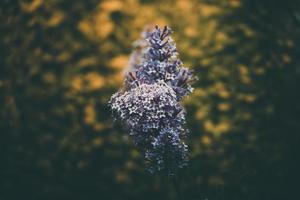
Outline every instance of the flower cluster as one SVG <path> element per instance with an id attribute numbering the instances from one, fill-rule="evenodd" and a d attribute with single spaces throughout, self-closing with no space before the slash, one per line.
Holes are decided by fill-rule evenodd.
<path id="1" fill-rule="evenodd" d="M 125 82 L 125 88 L 112 96 L 109 103 L 114 114 L 129 130 L 135 144 L 144 154 L 148 170 L 151 172 L 160 171 L 164 171 L 171 175 L 186 164 L 187 158 L 187 147 L 183 140 L 185 138 L 187 131 L 184 127 L 185 121 L 185 112 L 180 102 L 181 98 L 193 91 L 190 82 L 195 79 L 190 70 L 182 66 L 182 62 L 179 59 L 175 44 L 170 36 L 172 30 L 165 26 L 163 30 L 156 26 L 153 31 L 145 31 L 143 38 L 136 43 L 137 49 L 132 55 L 130 61 L 131 68 L 126 77 Z"/>

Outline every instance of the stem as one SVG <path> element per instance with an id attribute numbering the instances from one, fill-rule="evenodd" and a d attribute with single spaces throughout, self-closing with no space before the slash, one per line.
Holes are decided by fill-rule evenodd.
<path id="1" fill-rule="evenodd" d="M 180 183 L 179 180 L 180 182 L 179 178 L 175 177 L 174 177 L 173 181 L 175 188 L 176 193 L 177 191 L 178 198 L 179 200 L 183 200 L 182 192 L 181 191 Z"/>

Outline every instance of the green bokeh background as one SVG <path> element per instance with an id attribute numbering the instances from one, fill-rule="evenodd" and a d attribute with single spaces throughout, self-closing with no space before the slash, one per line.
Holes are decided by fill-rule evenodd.
<path id="1" fill-rule="evenodd" d="M 0 200 L 19 199 L 41 199 L 45 200 L 64 199 L 85 200 L 94 199 L 141 200 L 179 199 L 179 193 L 185 200 L 253 200 L 296 199 L 298 184 L 297 180 L 300 125 L 299 111 L 300 63 L 300 5 L 298 0 L 181 0 L 174 1 L 168 0 L 111 0 L 107 1 L 95 0 L 2 0 L 0 4 L 0 194 Z M 193 69 L 199 78 L 194 93 L 183 101 L 187 109 L 187 119 L 190 132 L 187 142 L 190 149 L 190 163 L 178 176 L 179 187 L 175 187 L 172 181 L 161 175 L 151 175 L 145 172 L 142 157 L 132 144 L 127 132 L 113 122 L 107 104 L 110 97 L 122 84 L 123 72 L 127 65 L 133 42 L 138 39 L 145 25 L 169 25 L 174 31 L 174 36 L 180 56 L 185 65 Z"/>

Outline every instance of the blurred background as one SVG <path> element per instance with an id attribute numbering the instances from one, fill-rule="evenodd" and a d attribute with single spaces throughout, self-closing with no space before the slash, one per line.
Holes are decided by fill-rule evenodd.
<path id="1" fill-rule="evenodd" d="M 296 0 L 163 0 L 77 0 L 1 0 L 0 5 L 0 199 L 41 199 L 46 200 L 63 199 L 86 200 L 92 199 L 147 200 L 179 199 L 179 192 L 185 200 L 284 200 L 295 199 L 299 185 L 297 178 L 299 157 L 298 153 L 300 128 L 300 97 L 299 93 L 300 81 L 300 3 Z M 144 169 L 142 157 L 132 144 L 127 132 L 118 125 L 113 123 L 107 103 L 111 95 L 121 87 L 123 78 L 122 73 L 126 67 L 132 48 L 132 42 L 138 39 L 145 25 L 169 25 L 173 30 L 180 57 L 186 66 L 192 68 L 199 78 L 194 93 L 183 101 L 187 109 L 187 119 L 190 132 L 187 142 L 190 150 L 190 163 L 178 176 L 179 184 L 178 189 L 165 177 L 159 174 L 149 175 Z"/>

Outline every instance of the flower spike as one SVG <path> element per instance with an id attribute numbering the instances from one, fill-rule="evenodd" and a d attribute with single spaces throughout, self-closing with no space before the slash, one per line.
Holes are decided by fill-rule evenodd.
<path id="1" fill-rule="evenodd" d="M 178 170 L 187 164 L 187 155 L 188 151 L 187 146 L 183 141 L 187 134 L 188 130 L 184 127 L 185 123 L 185 111 L 183 107 L 180 103 L 181 99 L 191 93 L 193 89 L 190 84 L 196 79 L 190 70 L 184 67 L 181 61 L 178 57 L 176 46 L 171 37 L 172 30 L 166 26 L 162 29 L 156 26 L 153 31 L 148 30 L 143 33 L 143 38 L 135 42 L 135 46 L 140 48 L 133 52 L 130 61 L 130 69 L 125 78 L 124 84 L 126 89 L 121 90 L 112 96 L 109 103 L 115 118 L 119 119 L 128 129 L 136 147 L 140 149 L 144 155 L 148 171 L 153 173 L 159 171 L 165 172 L 169 175 L 174 175 Z"/>

